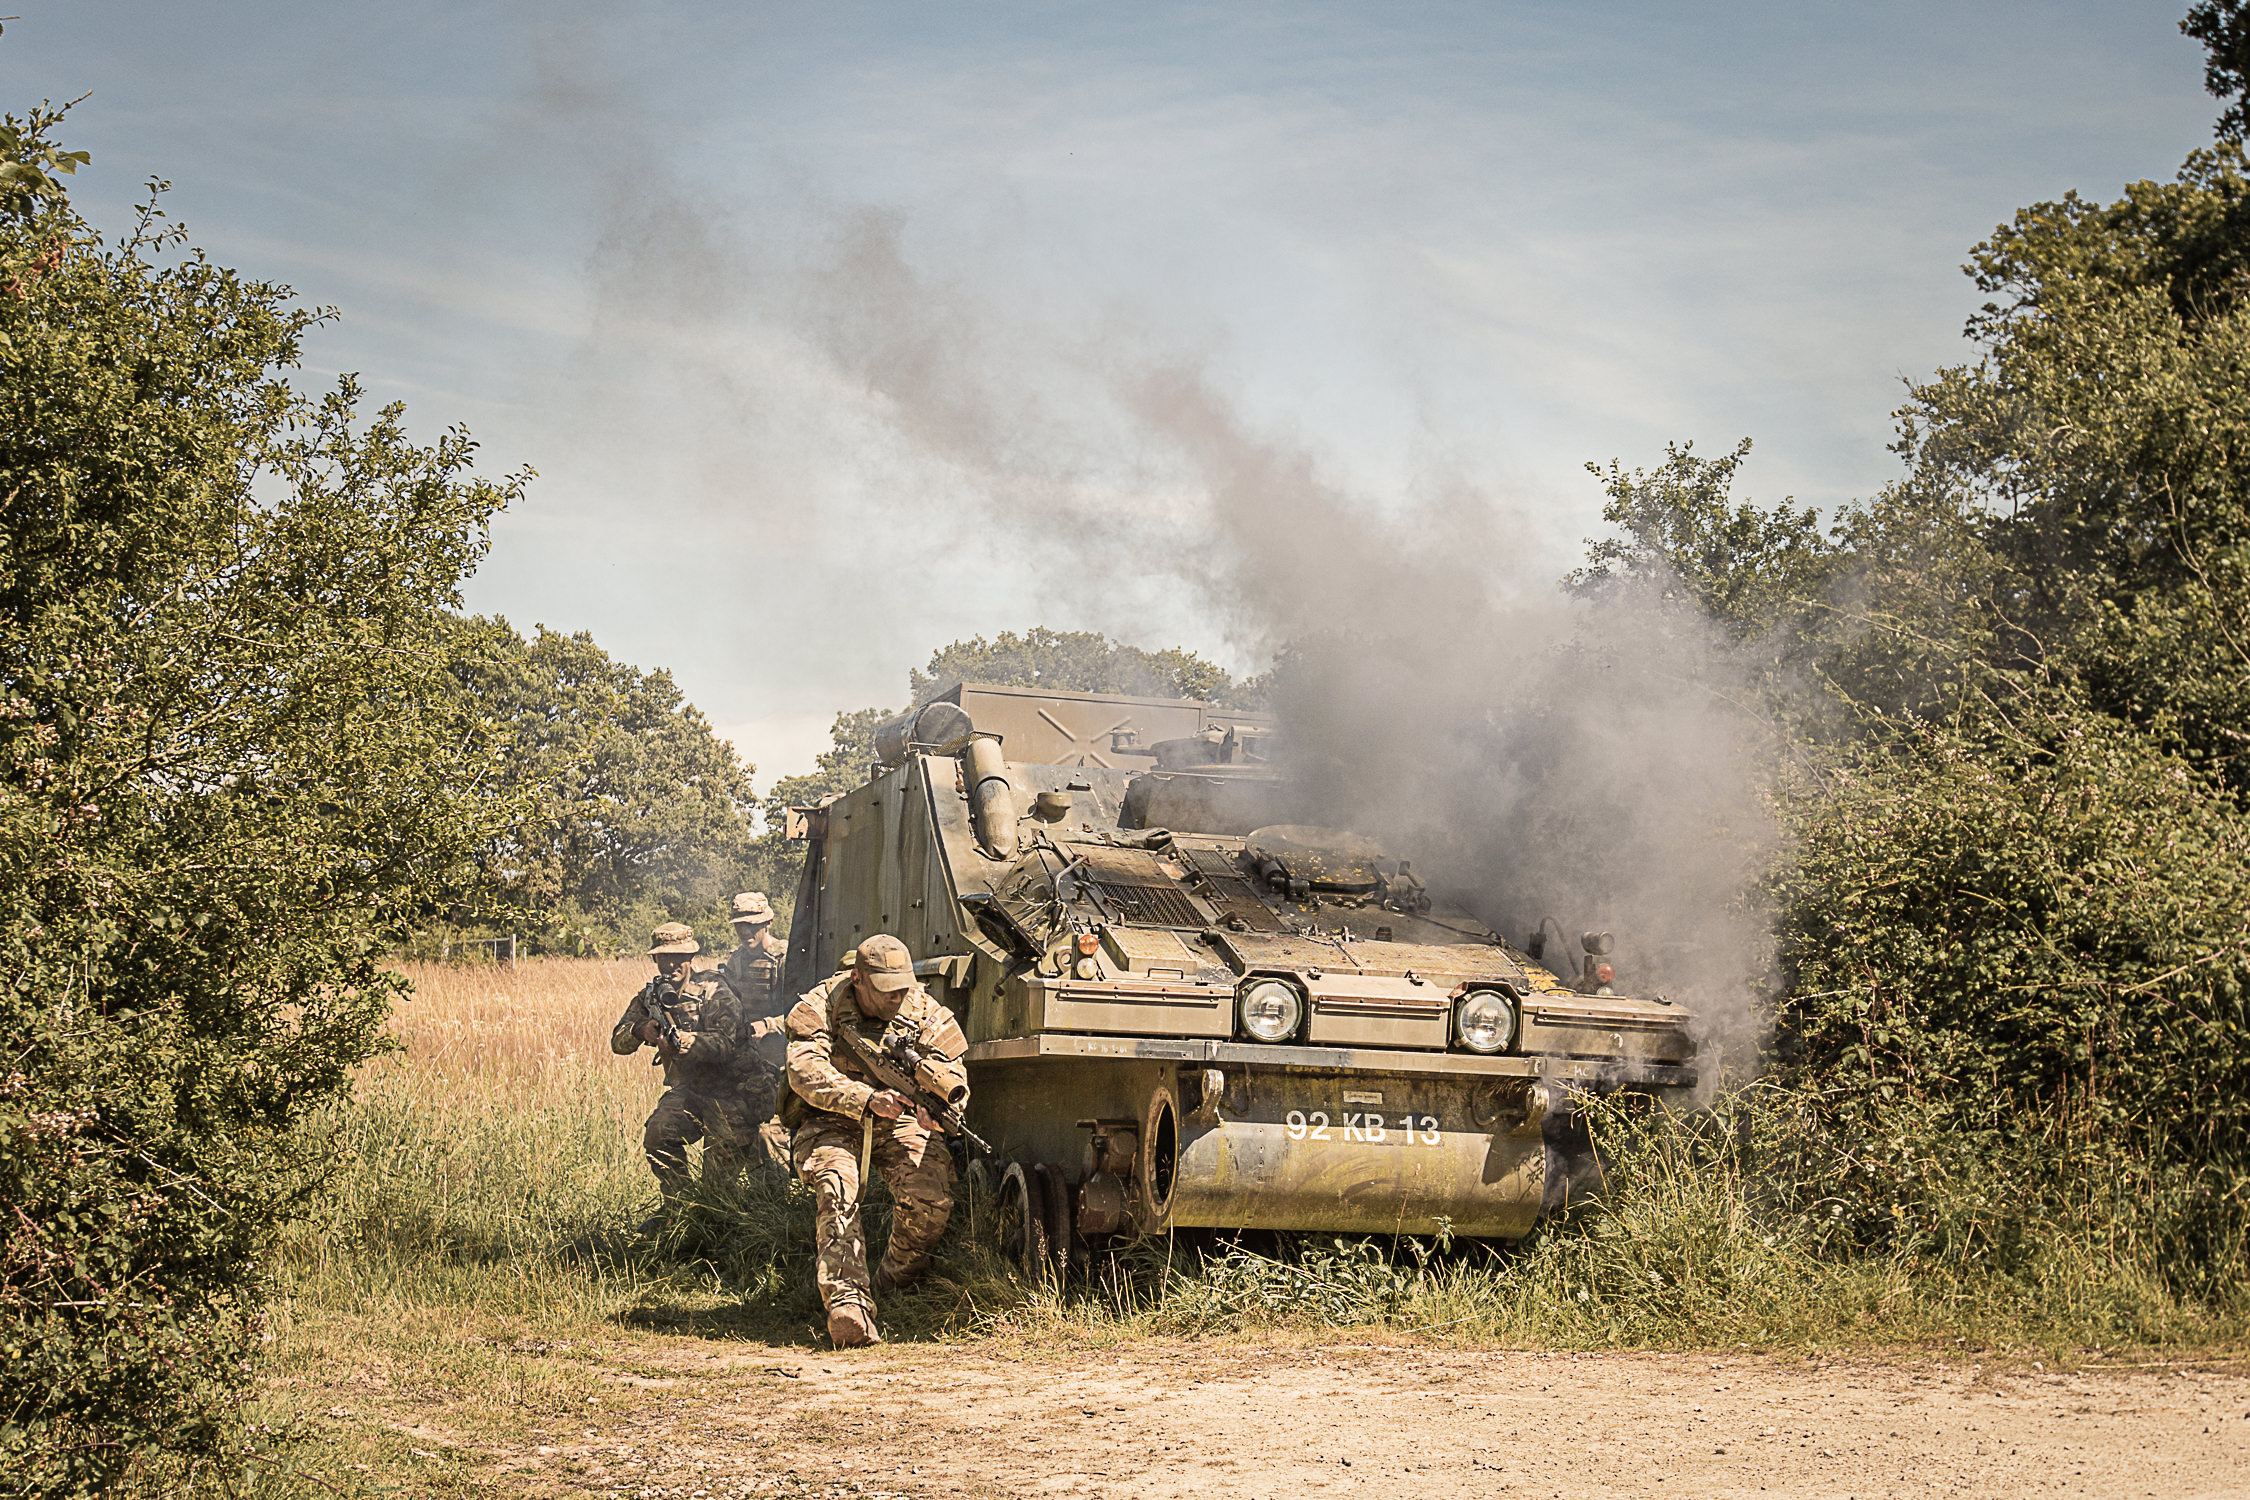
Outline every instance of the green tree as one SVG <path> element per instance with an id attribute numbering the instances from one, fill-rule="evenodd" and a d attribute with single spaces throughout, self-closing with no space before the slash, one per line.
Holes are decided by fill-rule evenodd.
<path id="1" fill-rule="evenodd" d="M 645 672 L 613 659 L 584 632 L 567 635 L 539 626 L 528 641 L 502 620 L 477 619 L 462 627 L 470 643 L 455 669 L 472 708 L 508 750 L 493 790 L 521 815 L 485 852 L 488 892 L 509 920 L 527 923 L 540 945 L 564 951 L 607 950 L 634 943 L 660 920 L 690 920 L 709 938 L 725 932 L 725 902 L 756 862 L 751 771 L 663 670 Z"/>
<path id="2" fill-rule="evenodd" d="M 0 302 L 0 1004 L 0 1471 L 13 1495 L 106 1494 L 240 1461 L 228 1417 L 259 1336 L 267 1254 L 322 1167 L 305 1121 L 371 1052 L 401 980 L 384 965 L 388 941 L 463 885 L 492 805 L 471 791 L 489 770 L 491 745 L 458 706 L 447 677 L 459 583 L 483 553 L 486 522 L 520 487 L 474 479 L 466 434 L 414 445 L 395 406 L 368 419 L 350 377 L 316 399 L 290 385 L 302 337 L 325 316 L 294 308 L 288 288 L 243 277 L 187 250 L 152 203 L 131 235 L 105 241 L 54 187 L 53 111 L 6 122 L 0 257 L 12 270 Z"/>
<path id="3" fill-rule="evenodd" d="M 1988 587 L 1991 665 L 2080 684 L 2095 708 L 2175 738 L 2198 760 L 2243 786 L 2250 758 L 2250 313 L 2240 294 L 2249 281 L 2250 185 L 2237 144 L 2194 154 L 2175 183 L 2138 183 L 2106 208 L 2070 198 L 2025 209 L 1972 254 L 1977 285 L 1994 297 L 1971 327 L 1982 357 L 1917 387 L 1902 415 L 1901 449 L 1920 489 L 1963 496 L 1995 564 Z"/>
<path id="4" fill-rule="evenodd" d="M 911 700 L 922 702 L 956 681 L 976 681 L 1078 692 L 1218 700 L 1233 686 L 1230 673 L 1182 647 L 1152 651 L 1111 640 L 1095 632 L 1060 632 L 1037 626 L 1021 634 L 1004 631 L 988 642 L 980 636 L 939 648 L 924 668 L 908 672 Z"/>
<path id="5" fill-rule="evenodd" d="M 1970 699 L 1948 719 L 1892 721 L 1829 788 L 1790 800 L 1798 838 L 1781 880 L 1783 949 L 1793 981 L 1777 1026 L 1779 1075 L 1818 1099 L 1851 1163 L 1831 1204 L 1858 1241 L 2008 1269 L 2059 1222 L 2151 1261 L 2183 1292 L 2220 1303 L 2239 1294 L 2236 1270 L 2250 1247 L 2250 826 L 2224 793 L 2153 737 L 2056 691 L 2025 691 L 2004 700 Z"/>
<path id="6" fill-rule="evenodd" d="M 1818 596 L 1834 559 L 1812 510 L 1795 508 L 1786 500 L 1769 510 L 1732 499 L 1732 485 L 1752 446 L 1746 437 L 1726 456 L 1712 460 L 1695 455 L 1692 443 L 1667 445 L 1665 462 L 1654 471 L 1626 470 L 1615 459 L 1606 467 L 1587 464 L 1609 497 L 1601 515 L 1625 534 L 1589 543 L 1588 566 L 1570 575 L 1568 586 L 1589 595 L 1623 583 L 1671 591 L 1744 637 L 1776 628 L 1786 611 Z"/>
<path id="7" fill-rule="evenodd" d="M 2240 141 L 2250 129 L 2250 104 L 2246 104 L 2246 94 L 2250 94 L 2250 10 L 2239 0 L 2199 0 L 2179 24 L 2181 32 L 2206 44 L 2205 87 L 2212 96 L 2229 101 L 2215 127 L 2220 138 Z"/>
<path id="8" fill-rule="evenodd" d="M 1975 357 L 1914 386 L 1898 416 L 1903 477 L 1816 537 L 1806 516 L 1733 505 L 1731 465 L 1675 451 L 1655 475 L 1606 471 L 1621 539 L 1600 544 L 1579 587 L 1664 577 L 1739 633 L 1787 626 L 1800 671 L 1759 677 L 1769 719 L 1797 732 L 1796 754 L 1775 788 L 1798 837 L 1775 875 L 1787 987 L 1778 1019 L 1779 1074 L 1833 1133 L 1832 1193 L 1822 1201 L 1862 1242 L 2025 1271 L 2057 1234 L 2107 1241 L 2116 1265 L 2153 1270 L 2175 1293 L 2240 1306 L 2233 1267 L 2250 1246 L 2249 936 L 2242 873 L 2250 852 L 2250 385 L 2250 176 L 2240 144 L 2222 140 L 2166 182 L 2135 182 L 2108 205 L 2069 196 L 2024 208 L 1971 252 L 1970 274 L 1989 300 L 1969 325 Z M 2240 34 L 2241 13 L 2230 4 L 2197 13 Z"/>

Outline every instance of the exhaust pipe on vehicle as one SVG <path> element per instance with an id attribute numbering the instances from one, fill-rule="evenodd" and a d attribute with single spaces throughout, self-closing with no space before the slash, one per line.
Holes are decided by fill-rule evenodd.
<path id="1" fill-rule="evenodd" d="M 979 732 L 970 739 L 962 755 L 973 823 L 980 847 L 987 856 L 997 859 L 1011 859 L 1017 851 L 1017 812 L 999 738 Z"/>

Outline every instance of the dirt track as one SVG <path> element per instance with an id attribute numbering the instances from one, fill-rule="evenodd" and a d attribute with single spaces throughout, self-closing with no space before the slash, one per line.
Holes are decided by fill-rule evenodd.
<path id="1" fill-rule="evenodd" d="M 1549 1355 L 1359 1346 L 1137 1345 L 1126 1351 L 1018 1360 L 920 1345 L 851 1356 L 669 1342 L 660 1359 L 679 1375 L 630 1381 L 661 1399 L 604 1430 L 503 1456 L 495 1479 L 518 1492 L 705 1495 L 1224 1497 L 1366 1494 L 1379 1497 L 1684 1495 L 1845 1496 L 2082 1494 L 2229 1498 L 2250 1494 L 2250 1378 L 2183 1368 L 2068 1373 L 1864 1356 L 1828 1362 L 1743 1356 Z M 649 1371 L 655 1349 L 635 1347 L 634 1368 Z"/>

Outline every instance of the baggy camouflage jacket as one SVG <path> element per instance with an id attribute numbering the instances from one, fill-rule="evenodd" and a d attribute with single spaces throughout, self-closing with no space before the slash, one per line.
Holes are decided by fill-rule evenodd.
<path id="1" fill-rule="evenodd" d="M 867 1102 L 883 1085 L 870 1079 L 850 1045 L 837 1043 L 834 1032 L 848 1026 L 878 1053 L 889 1036 L 906 1035 L 930 1055 L 919 1083 L 942 1096 L 968 1086 L 963 1058 L 968 1046 L 953 1016 L 918 984 L 907 990 L 897 1015 L 887 1025 L 861 1012 L 853 993 L 853 973 L 847 969 L 807 992 L 787 1014 L 787 1081 L 805 1110 L 826 1112 L 856 1122 L 865 1115 Z"/>
<path id="2" fill-rule="evenodd" d="M 769 928 L 756 943 L 739 944 L 723 962 L 720 971 L 736 996 L 744 1026 L 746 1061 L 753 1056 L 762 1067 L 778 1071 L 784 1062 L 783 1016 L 789 1007 L 779 985 L 779 975 L 786 956 L 786 945 L 774 938 Z"/>
<path id="3" fill-rule="evenodd" d="M 629 1056 L 644 1044 L 634 1032 L 645 1021 L 654 1018 L 659 1001 L 681 1034 L 682 1051 L 670 1055 L 659 1045 L 657 1060 L 663 1064 L 665 1085 L 711 1095 L 734 1087 L 736 1072 L 745 1060 L 739 1055 L 743 1023 L 736 997 L 718 970 L 696 970 L 674 991 L 663 978 L 652 979 L 629 1003 L 611 1032 L 612 1052 Z"/>

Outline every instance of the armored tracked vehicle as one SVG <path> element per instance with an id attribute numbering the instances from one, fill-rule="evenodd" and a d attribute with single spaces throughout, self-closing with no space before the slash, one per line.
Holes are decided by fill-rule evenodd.
<path id="1" fill-rule="evenodd" d="M 1569 979 L 1541 965 L 1539 934 L 1517 948 L 1415 873 L 1411 853 L 1326 824 L 1266 752 L 1273 734 L 1265 717 L 1196 702 L 961 684 L 878 731 L 878 764 L 864 786 L 792 815 L 790 833 L 808 843 L 789 947 L 787 983 L 809 989 L 868 934 L 893 932 L 912 948 L 923 983 L 956 1013 L 970 1043 L 971 1121 L 999 1158 L 979 1165 L 1016 1215 L 1028 1269 L 1062 1265 L 1071 1244 L 1187 1227 L 1519 1237 L 1587 1177 L 1587 1148 L 1571 1106 L 1582 1091 L 1688 1091 L 1696 1080 L 1690 1016 L 1668 1000 L 1615 994 L 1607 933 L 1588 933 Z"/>

